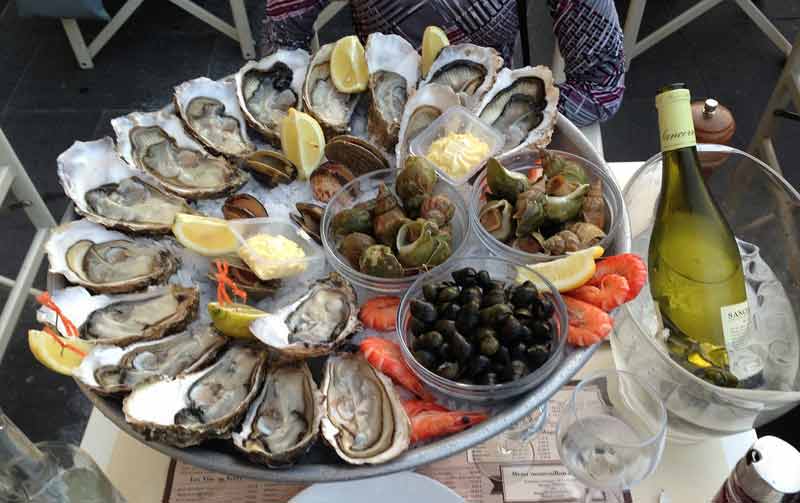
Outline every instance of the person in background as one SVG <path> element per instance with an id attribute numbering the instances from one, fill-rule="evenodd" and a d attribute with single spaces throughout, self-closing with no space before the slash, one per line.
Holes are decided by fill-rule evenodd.
<path id="1" fill-rule="evenodd" d="M 547 0 L 553 20 L 553 30 L 565 63 L 565 81 L 560 84 L 559 110 L 579 127 L 610 119 L 620 107 L 624 91 L 624 61 L 622 32 L 613 0 Z M 437 25 L 444 30 L 452 44 L 467 42 L 495 48 L 510 64 L 519 26 L 516 0 L 350 0 L 354 28 L 363 42 L 371 32 L 393 33 L 403 37 L 419 49 L 423 32 L 428 25 Z M 265 27 L 262 49 L 265 55 L 280 47 L 308 49 L 313 33 L 313 24 L 321 10 L 328 4 L 328 0 L 267 0 Z"/>

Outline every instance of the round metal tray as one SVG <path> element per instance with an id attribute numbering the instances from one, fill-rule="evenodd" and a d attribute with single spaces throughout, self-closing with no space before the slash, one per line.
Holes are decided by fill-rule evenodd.
<path id="1" fill-rule="evenodd" d="M 148 441 L 128 425 L 122 412 L 120 400 L 102 397 L 79 383 L 81 390 L 104 415 L 123 431 L 143 443 L 171 457 L 193 465 L 221 473 L 253 479 L 287 482 L 326 482 L 348 480 L 384 475 L 416 468 L 453 455 L 481 443 L 502 432 L 543 404 L 578 372 L 597 349 L 597 345 L 587 348 L 567 348 L 562 363 L 540 386 L 523 398 L 508 402 L 498 412 L 482 423 L 463 432 L 411 449 L 390 462 L 371 466 L 349 466 L 320 441 L 292 467 L 281 469 L 271 469 L 251 462 L 227 440 L 213 440 L 195 447 L 180 449 L 161 443 Z M 604 160 L 580 131 L 560 113 L 550 146 L 580 155 L 599 165 L 607 167 Z M 616 240 L 609 253 L 621 253 L 631 249 L 630 221 L 626 210 L 622 212 L 623 221 Z M 51 291 L 65 286 L 65 279 L 59 275 L 48 274 L 47 287 Z M 69 209 L 64 221 L 71 220 L 74 216 Z"/>

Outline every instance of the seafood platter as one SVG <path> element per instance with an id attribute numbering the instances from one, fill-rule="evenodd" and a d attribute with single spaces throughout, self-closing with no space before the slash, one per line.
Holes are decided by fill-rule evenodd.
<path id="1" fill-rule="evenodd" d="M 74 220 L 55 228 L 47 245 L 50 275 L 37 317 L 44 329 L 29 333 L 31 349 L 42 364 L 73 377 L 96 407 L 127 433 L 170 456 L 220 472 L 256 479 L 309 482 L 354 479 L 410 469 L 454 454 L 497 435 L 538 408 L 579 370 L 611 329 L 613 308 L 635 296 L 643 281 L 637 259 L 629 254 L 629 224 L 617 189 L 599 157 L 579 131 L 557 112 L 558 92 L 548 67 L 508 69 L 494 49 L 427 38 L 421 54 L 398 35 L 371 34 L 364 47 L 354 36 L 323 46 L 313 56 L 302 50 L 280 50 L 218 81 L 200 77 L 175 86 L 173 103 L 155 112 L 136 112 L 111 120 L 116 137 L 76 142 L 57 158 L 59 180 L 74 206 Z"/>

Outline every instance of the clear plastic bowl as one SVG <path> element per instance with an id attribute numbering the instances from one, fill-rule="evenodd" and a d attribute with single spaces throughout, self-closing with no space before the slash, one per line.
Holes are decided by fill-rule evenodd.
<path id="1" fill-rule="evenodd" d="M 421 157 L 425 157 L 433 142 L 443 137 L 454 133 L 459 134 L 470 133 L 488 144 L 489 149 L 486 155 L 472 166 L 470 170 L 460 177 L 454 178 L 443 169 L 438 166 L 436 168 L 440 176 L 448 182 L 455 185 L 460 185 L 468 181 L 484 164 L 486 160 L 495 155 L 502 149 L 505 140 L 504 135 L 494 129 L 464 107 L 457 106 L 448 109 L 413 139 L 409 147 L 411 154 Z"/>
<path id="2" fill-rule="evenodd" d="M 301 259 L 292 259 L 278 260 L 267 258 L 258 257 L 260 265 L 282 271 L 297 271 L 295 273 L 284 276 L 275 276 L 275 278 L 285 277 L 300 278 L 315 274 L 324 267 L 325 256 L 322 250 L 305 231 L 290 221 L 268 217 L 264 218 L 236 219 L 228 221 L 228 225 L 242 246 L 248 248 L 247 240 L 255 235 L 265 234 L 275 236 L 282 236 L 296 243 L 306 255 Z"/>
<path id="3" fill-rule="evenodd" d="M 563 358 L 567 336 L 567 310 L 561 296 L 555 287 L 543 277 L 520 262 L 495 257 L 455 257 L 445 264 L 418 278 L 405 294 L 399 307 L 396 326 L 404 358 L 414 373 L 428 386 L 450 397 L 471 402 L 489 403 L 508 399 L 531 390 L 543 382 L 557 367 Z M 536 275 L 548 286 L 549 290 L 541 293 L 552 301 L 555 310 L 551 319 L 554 333 L 554 342 L 549 359 L 539 368 L 517 381 L 490 385 L 465 384 L 444 378 L 429 370 L 415 360 L 408 343 L 409 334 L 407 327 L 410 317 L 410 300 L 423 298 L 423 285 L 430 282 L 434 283 L 452 279 L 451 272 L 466 267 L 488 271 L 492 279 L 502 281 L 507 284 L 518 283 L 518 269 L 523 268 Z"/>
<path id="4" fill-rule="evenodd" d="M 476 179 L 470 197 L 470 205 L 469 209 L 470 217 L 475 233 L 486 248 L 494 255 L 513 258 L 527 264 L 545 262 L 563 257 L 566 255 L 551 255 L 540 253 L 528 253 L 515 248 L 496 239 L 480 223 L 479 216 L 481 207 L 485 201 L 485 195 L 488 190 L 486 177 L 487 173 L 485 169 Z M 604 229 L 606 236 L 597 244 L 607 250 L 611 249 L 618 233 L 623 210 L 623 200 L 621 191 L 617 184 L 608 171 L 581 157 L 570 153 L 557 150 L 548 151 L 581 164 L 592 180 L 600 179 L 603 185 L 602 189 L 606 210 L 606 225 Z M 513 154 L 500 156 L 498 159 L 508 170 L 527 173 L 529 169 L 534 168 L 540 157 L 539 150 L 527 149 Z"/>
<path id="5" fill-rule="evenodd" d="M 333 218 L 338 212 L 351 207 L 358 203 L 374 198 L 377 194 L 380 184 L 385 184 L 393 191 L 398 169 L 387 169 L 367 173 L 350 182 L 337 192 L 328 203 L 321 224 L 321 234 L 325 254 L 332 268 L 341 274 L 354 284 L 375 292 L 399 295 L 406 291 L 420 274 L 398 278 L 382 278 L 363 273 L 352 267 L 347 259 L 338 251 L 331 227 Z M 463 199 L 453 186 L 439 179 L 432 193 L 446 195 L 455 205 L 454 215 L 451 221 L 452 231 L 452 255 L 447 261 L 431 270 L 434 271 L 445 265 L 464 250 L 468 240 L 470 223 L 466 206 Z"/>
<path id="6" fill-rule="evenodd" d="M 710 173 L 706 181 L 708 188 L 740 242 L 754 330 L 750 334 L 749 349 L 763 358 L 765 389 L 722 388 L 699 379 L 672 360 L 662 343 L 655 338 L 660 329 L 648 283 L 637 298 L 619 308 L 610 342 L 617 368 L 636 371 L 658 391 L 668 410 L 668 437 L 675 442 L 690 443 L 746 431 L 775 419 L 800 403 L 800 374 L 798 370 L 800 311 L 796 306 L 800 305 L 800 220 L 797 209 L 800 204 L 800 194 L 783 178 L 761 161 L 742 151 L 726 146 L 700 144 L 698 149 L 705 173 Z M 626 186 L 624 192 L 632 229 L 632 251 L 646 260 L 661 184 L 662 163 L 660 153 L 643 164 Z"/>

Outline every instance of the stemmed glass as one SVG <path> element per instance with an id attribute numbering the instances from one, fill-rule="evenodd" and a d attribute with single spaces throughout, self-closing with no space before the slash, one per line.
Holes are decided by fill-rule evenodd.
<path id="1" fill-rule="evenodd" d="M 643 480 L 653 472 L 659 461 L 664 447 L 667 418 L 666 409 L 653 388 L 644 382 L 642 378 L 628 372 L 613 370 L 603 370 L 592 374 L 580 382 L 562 411 L 557 430 L 557 445 L 561 460 L 574 476 L 587 486 L 584 496 L 584 503 L 591 502 L 593 490 L 626 490 Z"/>

